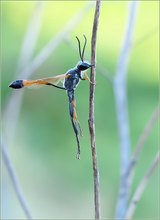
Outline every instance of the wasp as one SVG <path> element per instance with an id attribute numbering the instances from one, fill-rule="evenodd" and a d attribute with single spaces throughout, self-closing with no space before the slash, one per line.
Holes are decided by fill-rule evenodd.
<path id="1" fill-rule="evenodd" d="M 82 135 L 82 132 L 78 118 L 77 119 L 76 107 L 75 90 L 81 80 L 87 80 L 91 83 L 92 83 L 86 73 L 86 70 L 90 68 L 95 65 L 89 63 L 88 61 L 84 61 L 84 54 L 87 42 L 87 39 L 85 35 L 83 35 L 85 40 L 84 43 L 83 50 L 81 50 L 81 46 L 79 38 L 76 35 L 76 37 L 78 44 L 80 60 L 77 65 L 73 68 L 68 70 L 65 74 L 57 75 L 52 77 L 33 80 L 26 80 L 20 79 L 12 82 L 9 86 L 10 88 L 15 89 L 19 89 L 27 87 L 31 87 L 29 88 L 35 87 L 39 88 L 42 86 L 51 86 L 55 87 L 59 89 L 66 90 L 67 96 L 68 96 L 70 117 L 74 132 L 76 137 L 77 145 L 77 159 L 80 159 L 80 146 L 79 135 Z M 58 84 L 63 81 L 63 86 L 59 86 Z"/>

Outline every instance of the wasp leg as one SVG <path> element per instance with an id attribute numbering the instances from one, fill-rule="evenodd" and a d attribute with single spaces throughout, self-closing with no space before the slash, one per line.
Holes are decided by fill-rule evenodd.
<path id="1" fill-rule="evenodd" d="M 79 129 L 80 135 L 81 136 L 83 136 L 82 131 L 79 120 L 78 121 L 76 110 L 76 102 L 75 98 L 72 102 L 73 108 L 74 112 L 73 110 L 73 114 L 74 122 L 75 120 L 77 124 Z"/>
<path id="2" fill-rule="evenodd" d="M 69 108 L 71 120 L 74 131 L 76 136 L 77 146 L 78 147 L 77 152 L 77 157 L 76 155 L 77 159 L 80 159 L 80 144 L 79 139 L 78 124 L 76 119 L 77 117 L 76 112 L 74 107 L 73 106 L 73 102 L 72 102 L 70 103 L 69 104 Z"/>
<path id="3" fill-rule="evenodd" d="M 77 148 L 77 153 L 76 158 L 79 159 L 80 159 L 80 144 L 79 140 L 78 131 L 77 125 L 74 120 L 75 119 L 71 118 L 72 125 L 75 133 L 76 134 Z"/>
<path id="4" fill-rule="evenodd" d="M 81 77 L 80 76 L 81 80 L 88 80 L 90 83 L 95 85 L 96 84 L 91 81 L 90 80 L 87 74 L 86 73 L 85 71 L 84 73 L 84 77 L 83 78 Z"/>
<path id="5" fill-rule="evenodd" d="M 79 120 L 77 118 L 77 122 L 80 134 L 80 135 L 82 138 L 83 134 L 80 124 Z"/>
<path id="6" fill-rule="evenodd" d="M 79 136 L 79 132 L 78 127 L 79 129 L 78 125 L 79 126 L 78 124 L 76 110 L 76 105 L 74 95 L 74 90 L 69 90 L 67 91 L 69 102 L 69 111 L 72 124 L 76 137 L 77 145 L 77 159 L 80 159 L 80 147 Z"/>

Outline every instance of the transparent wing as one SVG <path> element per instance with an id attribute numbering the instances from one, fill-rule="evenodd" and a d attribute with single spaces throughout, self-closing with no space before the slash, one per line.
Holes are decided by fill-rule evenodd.
<path id="1" fill-rule="evenodd" d="M 52 84 L 56 85 L 60 82 L 64 80 L 66 78 L 67 78 L 68 75 L 66 74 L 60 74 L 62 75 L 57 75 L 53 77 L 44 78 L 35 80 L 23 80 L 23 86 L 29 88 L 40 88 L 47 85 Z"/>

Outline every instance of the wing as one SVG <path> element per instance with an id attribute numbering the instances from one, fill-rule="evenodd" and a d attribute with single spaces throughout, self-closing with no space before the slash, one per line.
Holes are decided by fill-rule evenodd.
<path id="1" fill-rule="evenodd" d="M 53 77 L 45 78 L 34 80 L 23 80 L 23 83 L 24 87 L 37 88 L 35 87 L 39 88 L 46 85 L 50 85 L 52 84 L 56 85 L 65 79 L 68 76 L 65 74 L 60 74 L 62 75 L 58 75 Z"/>
<path id="2" fill-rule="evenodd" d="M 14 89 L 18 89 L 26 87 L 29 88 L 39 88 L 46 85 L 56 85 L 60 82 L 64 80 L 64 79 L 68 77 L 68 74 L 60 74 L 62 75 L 57 75 L 53 77 L 45 78 L 34 80 L 17 80 L 11 83 L 9 86 L 10 87 Z"/>

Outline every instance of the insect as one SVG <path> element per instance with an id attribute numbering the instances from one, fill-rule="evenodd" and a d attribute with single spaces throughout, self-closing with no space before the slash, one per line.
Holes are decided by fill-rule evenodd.
<path id="1" fill-rule="evenodd" d="M 92 83 L 87 75 L 85 71 L 95 65 L 89 63 L 88 61 L 84 61 L 84 54 L 86 46 L 87 40 L 86 36 L 84 34 L 84 43 L 83 50 L 81 50 L 81 46 L 79 38 L 76 36 L 78 43 L 79 52 L 80 60 L 77 65 L 73 68 L 67 71 L 65 74 L 57 75 L 53 77 L 45 78 L 34 80 L 17 80 L 12 82 L 9 86 L 10 87 L 14 89 L 19 89 L 27 87 L 36 87 L 47 86 L 51 86 L 55 87 L 59 89 L 66 90 L 67 96 L 68 96 L 69 106 L 69 110 L 71 121 L 76 138 L 77 144 L 77 159 L 80 159 L 80 146 L 79 135 L 82 135 L 82 131 L 77 116 L 76 109 L 75 90 L 81 80 L 87 80 L 91 83 Z M 58 83 L 62 82 L 63 80 L 63 86 L 59 86 Z"/>

